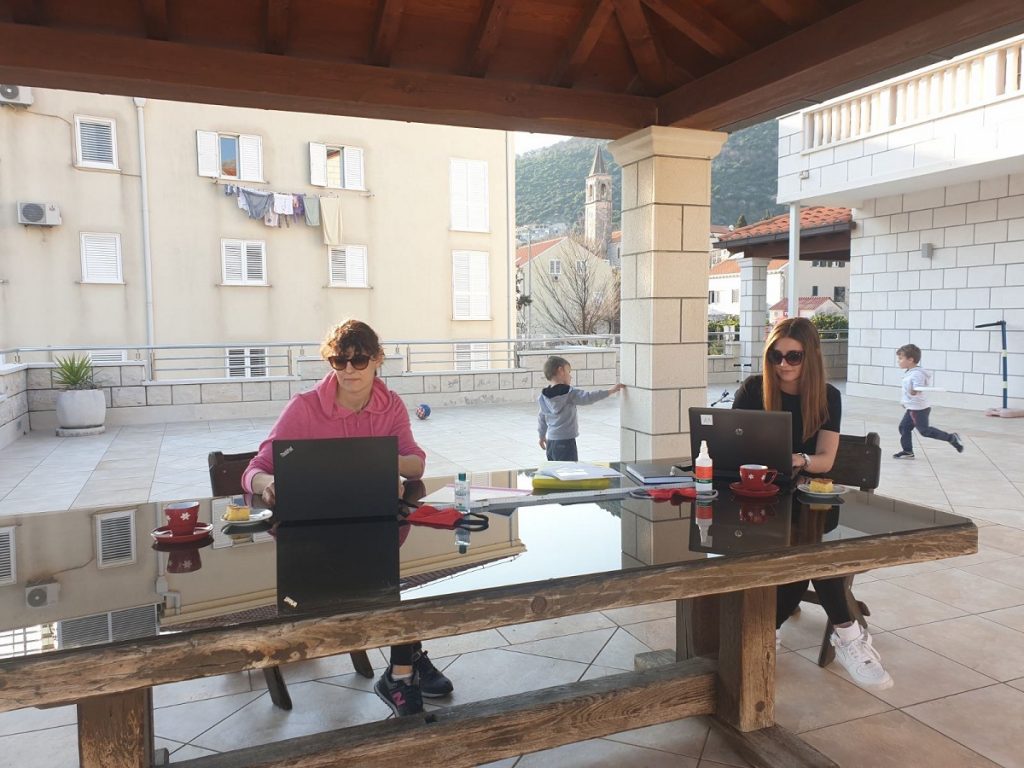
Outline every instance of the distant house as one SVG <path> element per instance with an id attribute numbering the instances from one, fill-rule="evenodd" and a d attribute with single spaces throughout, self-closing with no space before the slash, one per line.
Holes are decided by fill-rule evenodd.
<path id="1" fill-rule="evenodd" d="M 798 316 L 808 318 L 824 314 L 844 314 L 843 308 L 830 298 L 823 296 L 815 296 L 811 297 L 802 297 L 798 299 Z M 769 318 L 772 325 L 781 319 L 788 317 L 788 299 L 783 299 L 769 306 Z"/>

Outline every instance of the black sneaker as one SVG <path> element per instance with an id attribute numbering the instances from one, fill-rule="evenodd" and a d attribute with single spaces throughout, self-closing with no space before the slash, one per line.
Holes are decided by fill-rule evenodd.
<path id="1" fill-rule="evenodd" d="M 950 442 L 953 446 L 959 453 L 963 453 L 964 449 L 964 445 L 960 436 L 958 433 L 952 433 L 951 437 Z"/>
<path id="2" fill-rule="evenodd" d="M 383 702 L 389 706 L 396 716 L 400 717 L 418 714 L 423 711 L 423 705 L 420 687 L 414 682 L 410 684 L 402 680 L 394 680 L 391 675 L 391 667 L 389 666 L 374 685 L 374 691 Z"/>
<path id="3" fill-rule="evenodd" d="M 439 698 L 447 696 L 453 692 L 453 684 L 444 674 L 437 669 L 429 659 L 426 651 L 421 651 L 414 656 L 413 661 L 414 672 L 419 679 L 421 695 L 428 698 Z"/>
<path id="4" fill-rule="evenodd" d="M 914 459 L 915 455 L 912 451 L 902 451 L 902 450 L 894 454 L 893 457 L 895 459 Z"/>

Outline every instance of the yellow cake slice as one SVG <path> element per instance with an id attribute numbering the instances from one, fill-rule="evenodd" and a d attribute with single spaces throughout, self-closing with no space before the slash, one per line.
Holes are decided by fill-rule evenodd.
<path id="1" fill-rule="evenodd" d="M 810 480 L 809 487 L 810 492 L 824 494 L 833 493 L 834 489 L 834 485 L 832 480 L 827 478 L 814 478 Z"/>
<path id="2" fill-rule="evenodd" d="M 228 521 L 248 521 L 250 518 L 250 507 L 232 504 L 228 504 L 224 519 Z"/>

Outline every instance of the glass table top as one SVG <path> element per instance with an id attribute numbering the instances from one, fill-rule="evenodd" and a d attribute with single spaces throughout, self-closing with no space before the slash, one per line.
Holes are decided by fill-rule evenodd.
<path id="1" fill-rule="evenodd" d="M 0 518 L 0 542 L 10 541 L 10 566 L 6 585 L 0 580 L 0 659 L 168 633 L 308 616 L 517 584 L 705 559 L 782 551 L 801 545 L 963 525 L 971 521 L 942 511 L 852 489 L 840 496 L 818 499 L 787 487 L 769 499 L 737 497 L 725 482 L 715 482 L 719 495 L 713 502 L 656 502 L 648 499 L 597 497 L 563 504 L 556 495 L 539 503 L 488 512 L 486 530 L 436 529 L 390 519 L 279 524 L 273 519 L 240 524 L 222 522 L 230 498 L 199 499 L 198 521 L 212 524 L 212 534 L 181 543 L 156 542 L 150 532 L 166 523 L 162 509 L 171 501 L 98 509 L 79 509 Z M 529 492 L 531 478 L 525 471 L 474 474 L 472 485 Z M 444 488 L 449 478 L 425 480 L 420 495 Z M 639 490 L 626 476 L 612 480 L 612 487 Z"/>

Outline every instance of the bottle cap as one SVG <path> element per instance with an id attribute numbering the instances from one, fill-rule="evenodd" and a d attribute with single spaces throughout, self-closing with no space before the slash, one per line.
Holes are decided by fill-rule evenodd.
<path id="1" fill-rule="evenodd" d="M 467 478 L 467 473 L 465 472 L 459 472 L 457 478 L 460 481 L 465 481 Z"/>

